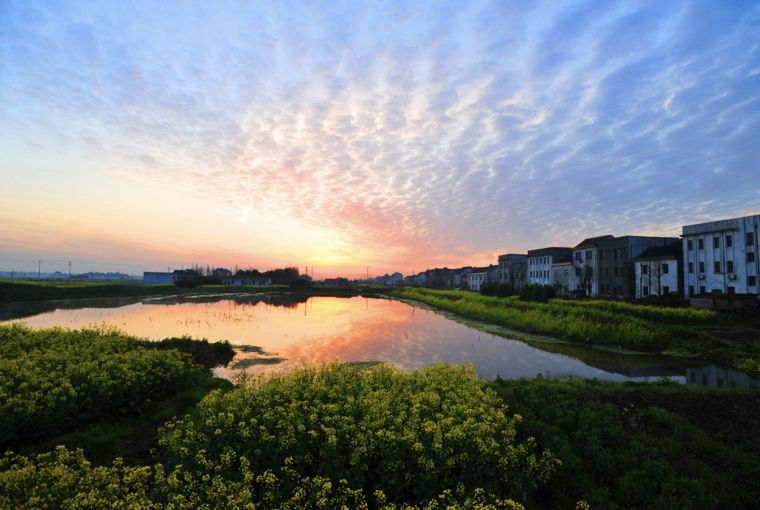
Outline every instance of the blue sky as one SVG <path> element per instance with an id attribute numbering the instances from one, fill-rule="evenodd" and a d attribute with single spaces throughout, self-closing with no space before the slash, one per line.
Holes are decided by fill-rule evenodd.
<path id="1" fill-rule="evenodd" d="M 122 267 L 132 272 L 190 263 L 271 266 L 287 263 L 322 267 L 325 274 L 362 273 L 367 264 L 380 272 L 495 262 L 497 254 L 557 245 L 573 245 L 585 237 L 602 234 L 679 234 L 681 225 L 760 212 L 760 2 L 339 2 L 311 3 L 183 2 L 0 2 L 0 177 L 5 184 L 0 192 L 0 269 L 24 269 L 42 259 L 54 266 L 73 258 L 82 270 Z"/>

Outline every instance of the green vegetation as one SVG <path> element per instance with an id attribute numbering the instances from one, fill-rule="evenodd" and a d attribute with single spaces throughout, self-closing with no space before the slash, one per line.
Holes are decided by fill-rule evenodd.
<path id="1" fill-rule="evenodd" d="M 260 357 L 256 358 L 249 358 L 241 360 L 237 362 L 230 367 L 233 369 L 243 369 L 251 366 L 265 364 L 277 364 L 281 363 L 286 360 L 286 358 L 274 357 Z"/>
<path id="2" fill-rule="evenodd" d="M 362 368 L 335 363 L 297 369 L 287 374 L 249 380 L 232 390 L 213 390 L 183 419 L 170 421 L 160 433 L 157 461 L 147 465 L 127 465 L 119 458 L 108 466 L 95 467 L 83 454 L 61 445 L 45 453 L 27 455 L 7 454 L 0 462 L 0 507 L 55 507 L 132 505 L 136 507 L 224 507 L 259 506 L 263 508 L 343 507 L 356 508 L 489 508 L 520 508 L 513 500 L 528 501 L 547 483 L 559 463 L 549 451 L 539 451 L 533 439 L 516 437 L 520 418 L 511 415 L 493 390 L 475 376 L 470 368 L 441 364 L 412 372 L 403 372 L 386 365 Z"/>
<path id="3" fill-rule="evenodd" d="M 514 412 L 524 417 L 518 425 L 519 437 L 535 437 L 540 447 L 549 449 L 562 461 L 551 481 L 537 496 L 545 508 L 574 508 L 575 501 L 584 500 L 593 508 L 663 508 L 715 509 L 720 508 L 755 508 L 760 496 L 760 485 L 753 482 L 760 476 L 760 445 L 757 441 L 757 431 L 760 426 L 760 391 L 719 389 L 679 385 L 667 381 L 646 384 L 601 382 L 596 380 L 562 381 L 538 378 L 494 382 L 493 387 Z"/>
<path id="4" fill-rule="evenodd" d="M 741 325 L 733 318 L 724 321 L 717 312 L 687 308 L 670 308 L 602 300 L 572 300 L 550 299 L 546 303 L 522 300 L 515 296 L 504 298 L 482 295 L 464 291 L 440 291 L 417 288 L 393 289 L 390 293 L 393 297 L 420 302 L 469 318 L 501 325 L 530 333 L 544 334 L 563 339 L 593 344 L 628 348 L 648 352 L 662 352 L 701 357 L 760 375 L 760 329 L 755 325 Z"/>

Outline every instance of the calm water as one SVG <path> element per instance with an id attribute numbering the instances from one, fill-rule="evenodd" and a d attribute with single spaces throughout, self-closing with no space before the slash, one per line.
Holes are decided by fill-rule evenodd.
<path id="1" fill-rule="evenodd" d="M 187 335 L 212 341 L 227 340 L 235 346 L 242 347 L 229 367 L 217 369 L 217 375 L 232 378 L 243 369 L 252 374 L 285 370 L 313 361 L 389 362 L 403 369 L 409 369 L 440 361 L 459 364 L 463 361 L 475 364 L 475 372 L 485 379 L 530 377 L 540 374 L 555 376 L 570 375 L 620 381 L 668 376 L 680 382 L 716 385 L 726 384 L 753 385 L 758 383 L 740 373 L 716 367 L 687 367 L 668 358 L 616 354 L 587 347 L 563 344 L 536 344 L 539 348 L 463 325 L 436 313 L 391 300 L 357 297 L 347 298 L 325 297 L 297 298 L 291 296 L 258 295 L 250 296 L 166 299 L 137 302 L 133 300 L 94 300 L 61 302 L 56 309 L 40 313 L 0 310 L 1 317 L 31 315 L 1 323 L 24 322 L 35 328 L 59 326 L 70 328 L 104 324 L 117 327 L 130 334 L 151 339 Z M 264 353 L 255 352 L 250 346 L 259 346 Z"/>

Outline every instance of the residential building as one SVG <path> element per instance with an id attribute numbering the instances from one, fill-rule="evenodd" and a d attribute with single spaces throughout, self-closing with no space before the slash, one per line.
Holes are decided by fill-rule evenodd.
<path id="1" fill-rule="evenodd" d="M 759 294 L 760 257 L 759 242 L 760 214 L 736 218 L 683 226 L 682 243 L 683 253 L 685 296 L 689 297 L 704 293 Z"/>
<path id="2" fill-rule="evenodd" d="M 159 284 L 174 283 L 174 274 L 167 272 L 143 272 L 143 283 L 147 285 L 155 284 Z"/>
<path id="3" fill-rule="evenodd" d="M 575 277 L 572 260 L 570 255 L 552 264 L 552 285 L 560 296 L 568 296 L 574 293 L 576 289 L 575 284 Z"/>
<path id="4" fill-rule="evenodd" d="M 506 254 L 498 256 L 499 275 L 498 279 L 499 283 L 506 283 L 510 284 L 515 288 L 519 288 L 523 286 L 527 283 L 527 255 L 523 254 Z"/>
<path id="5" fill-rule="evenodd" d="M 473 271 L 472 267 L 467 266 L 459 269 L 454 270 L 453 280 L 453 284 L 455 289 L 467 289 L 466 275 Z"/>
<path id="6" fill-rule="evenodd" d="M 683 277 L 682 262 L 683 258 L 682 245 L 680 239 L 666 246 L 652 246 L 643 251 L 639 256 L 634 259 L 635 281 L 635 296 L 637 300 L 651 296 L 663 296 L 672 293 L 678 293 L 683 295 Z"/>
<path id="7" fill-rule="evenodd" d="M 598 245 L 600 241 L 607 239 L 612 239 L 613 235 L 605 235 L 585 239 L 573 248 L 572 254 L 573 266 L 575 274 L 575 284 L 576 292 L 589 297 L 595 297 L 599 295 L 598 286 Z"/>
<path id="8" fill-rule="evenodd" d="M 552 265 L 561 260 L 570 259 L 572 252 L 572 248 L 566 247 L 549 247 L 532 250 L 527 251 L 527 280 L 529 284 L 548 285 L 553 285 L 553 278 Z"/>
<path id="9" fill-rule="evenodd" d="M 271 278 L 263 276 L 244 276 L 240 277 L 232 277 L 224 278 L 222 281 L 223 284 L 229 286 L 266 286 L 271 285 Z"/>
<path id="10" fill-rule="evenodd" d="M 598 296 L 603 298 L 622 299 L 633 299 L 636 293 L 634 259 L 640 255 L 649 247 L 664 247 L 679 241 L 679 238 L 643 236 L 628 236 L 604 238 L 598 242 L 599 255 L 597 263 Z"/>
<path id="11" fill-rule="evenodd" d="M 479 291 L 482 284 L 488 282 L 488 271 L 483 268 L 478 268 L 469 273 L 467 273 L 465 277 L 466 281 L 466 289 L 473 291 Z"/>

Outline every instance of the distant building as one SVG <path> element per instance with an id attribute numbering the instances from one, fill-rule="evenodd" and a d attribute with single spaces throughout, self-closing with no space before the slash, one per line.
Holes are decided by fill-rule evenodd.
<path id="1" fill-rule="evenodd" d="M 506 283 L 510 284 L 515 288 L 519 288 L 523 286 L 527 283 L 527 255 L 523 254 L 505 254 L 498 257 L 499 275 L 499 283 Z"/>
<path id="2" fill-rule="evenodd" d="M 347 278 L 339 277 L 337 278 L 326 278 L 324 281 L 324 285 L 326 286 L 345 287 L 349 286 L 349 281 Z"/>
<path id="3" fill-rule="evenodd" d="M 212 274 L 214 277 L 223 278 L 229 277 L 233 276 L 233 272 L 225 268 L 216 268 L 212 270 Z"/>
<path id="4" fill-rule="evenodd" d="M 575 274 L 575 285 L 576 291 L 581 293 L 586 296 L 593 297 L 598 296 L 598 245 L 600 241 L 607 239 L 612 239 L 613 235 L 605 235 L 585 239 L 573 248 L 572 255 L 573 266 Z"/>
<path id="5" fill-rule="evenodd" d="M 548 285 L 553 285 L 553 275 L 552 268 L 553 264 L 565 259 L 570 260 L 572 252 L 572 248 L 568 247 L 548 247 L 539 249 L 531 250 L 527 251 L 527 280 L 529 284 Z"/>
<path id="6" fill-rule="evenodd" d="M 477 269 L 472 272 L 466 274 L 465 276 L 467 289 L 473 291 L 479 291 L 482 284 L 488 282 L 488 271 L 482 271 Z"/>
<path id="7" fill-rule="evenodd" d="M 611 237 L 603 239 L 598 242 L 599 254 L 597 262 L 598 296 L 603 298 L 620 299 L 633 299 L 636 293 L 634 259 L 643 253 L 649 247 L 663 247 L 679 242 L 679 238 L 643 236 L 634 236 Z M 673 292 L 677 291 L 673 286 Z"/>
<path id="8" fill-rule="evenodd" d="M 685 282 L 685 296 L 689 297 L 705 293 L 751 294 L 760 295 L 758 288 L 760 271 L 760 246 L 758 236 L 760 228 L 760 214 L 743 217 L 683 226 L 682 244 Z"/>
<path id="9" fill-rule="evenodd" d="M 682 263 L 683 257 L 681 241 L 677 241 L 666 246 L 649 247 L 634 259 L 635 275 L 635 298 L 640 299 L 652 296 L 663 296 L 672 293 L 683 294 L 683 276 Z"/>
<path id="10" fill-rule="evenodd" d="M 456 289 L 467 289 L 466 275 L 472 272 L 473 268 L 468 266 L 458 269 L 453 270 L 453 287 Z"/>
<path id="11" fill-rule="evenodd" d="M 174 283 L 174 274 L 167 272 L 143 272 L 143 283 L 147 285 L 160 284 Z"/>
<path id="12" fill-rule="evenodd" d="M 224 285 L 231 286 L 267 286 L 271 285 L 271 278 L 263 276 L 244 276 L 240 277 L 228 277 L 223 279 L 222 282 Z"/>

